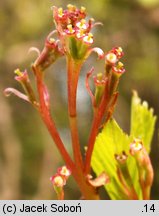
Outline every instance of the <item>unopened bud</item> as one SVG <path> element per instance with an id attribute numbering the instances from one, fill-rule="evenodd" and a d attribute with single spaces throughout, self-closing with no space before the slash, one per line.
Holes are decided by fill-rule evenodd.
<path id="1" fill-rule="evenodd" d="M 57 174 L 53 176 L 50 178 L 51 183 L 52 181 L 53 186 L 58 187 L 63 187 L 66 183 L 66 181 L 61 177 L 63 176 L 61 176 Z"/>
<path id="2" fill-rule="evenodd" d="M 95 90 L 95 106 L 98 106 L 100 104 L 102 97 L 104 93 L 105 88 L 107 81 L 105 77 L 102 73 L 98 73 L 95 77 L 94 75 L 94 82 L 96 87 Z"/>

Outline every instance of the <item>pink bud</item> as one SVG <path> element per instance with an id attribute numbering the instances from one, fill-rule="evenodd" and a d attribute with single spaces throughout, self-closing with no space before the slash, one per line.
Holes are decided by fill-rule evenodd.
<path id="1" fill-rule="evenodd" d="M 55 176 L 50 177 L 50 180 L 53 184 L 53 186 L 58 187 L 63 187 L 66 183 L 65 179 L 61 178 L 63 177 L 58 174 L 53 175 Z"/>
<path id="2" fill-rule="evenodd" d="M 68 178 L 71 174 L 70 168 L 69 170 L 66 166 L 63 166 L 58 169 L 58 174 L 64 177 Z"/>

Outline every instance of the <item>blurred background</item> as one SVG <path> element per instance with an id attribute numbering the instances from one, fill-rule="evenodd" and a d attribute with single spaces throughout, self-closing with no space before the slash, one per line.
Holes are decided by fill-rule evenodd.
<path id="1" fill-rule="evenodd" d="M 65 7 L 69 3 L 79 6 L 85 6 L 90 16 L 96 20 L 102 22 L 104 26 L 98 26 L 94 31 L 95 41 L 95 45 L 106 51 L 115 46 L 121 46 L 124 50 L 125 55 L 122 60 L 126 68 L 126 72 L 121 80 L 119 88 L 120 95 L 116 109 L 115 117 L 122 128 L 129 133 L 130 117 L 130 107 L 132 92 L 133 89 L 137 90 L 142 99 L 148 101 L 149 105 L 154 108 L 154 113 L 159 117 L 159 0 L 94 0 L 90 1 L 86 0 L 73 1 L 63 0 L 1 0 L 0 3 L 0 109 L 0 199 L 56 199 L 50 180 L 49 179 L 56 171 L 57 167 L 63 165 L 63 162 L 45 127 L 44 127 L 38 114 L 30 105 L 15 97 L 5 98 L 3 94 L 3 89 L 10 86 L 21 90 L 20 86 L 14 79 L 14 69 L 19 68 L 22 70 L 26 68 L 30 71 L 30 76 L 32 77 L 30 66 L 36 57 L 36 53 L 27 54 L 30 47 L 35 46 L 42 50 L 45 38 L 54 28 L 52 20 L 52 15 L 51 6 L 55 5 Z M 68 129 L 67 108 L 65 60 L 61 59 L 47 70 L 46 80 L 52 99 L 52 113 L 63 140 L 67 148 L 71 153 L 70 140 L 70 135 Z M 84 83 L 85 75 L 89 68 L 96 62 L 96 72 L 103 71 L 103 64 L 96 61 L 96 55 L 92 55 L 84 66 L 79 83 L 78 99 L 79 125 L 81 143 L 86 144 L 90 127 L 92 114 L 90 100 L 85 88 Z M 151 158 L 155 172 L 155 176 L 151 198 L 154 199 L 159 199 L 159 142 L 158 135 L 159 121 L 157 120 L 155 132 L 152 145 Z M 66 187 L 66 199 L 79 199 L 80 194 L 72 178 L 71 177 Z"/>

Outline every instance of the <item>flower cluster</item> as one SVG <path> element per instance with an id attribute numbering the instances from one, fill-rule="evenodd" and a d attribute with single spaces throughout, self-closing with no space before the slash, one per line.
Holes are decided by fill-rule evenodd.
<path id="1" fill-rule="evenodd" d="M 95 93 L 93 94 L 90 88 L 89 83 L 89 78 L 92 74 L 94 70 L 93 67 L 88 73 L 86 79 L 86 87 L 91 97 L 93 106 L 95 107 L 99 106 L 102 101 L 102 98 L 105 97 L 111 97 L 116 91 L 120 75 L 124 73 L 125 71 L 125 69 L 123 63 L 119 62 L 120 58 L 124 55 L 123 51 L 121 47 L 115 47 L 107 53 L 105 55 L 105 73 L 99 73 L 93 77 L 95 88 Z"/>
<path id="2" fill-rule="evenodd" d="M 54 18 L 57 28 L 57 30 L 59 34 L 72 36 L 74 35 L 77 39 L 81 39 L 84 42 L 88 44 L 92 44 L 93 42 L 93 36 L 90 32 L 90 31 L 92 27 L 92 22 L 93 20 L 91 19 L 87 22 L 85 18 L 86 18 L 86 9 L 83 7 L 79 8 L 81 9 L 76 8 L 76 6 L 69 4 L 66 10 L 61 9 L 63 8 L 56 8 L 55 6 L 53 10 L 54 14 Z"/>
<path id="3" fill-rule="evenodd" d="M 53 16 L 55 21 L 56 27 L 62 46 L 63 51 L 68 55 L 71 55 L 74 59 L 78 59 L 81 60 L 86 58 L 88 49 L 93 43 L 93 34 L 91 33 L 91 29 L 98 23 L 93 23 L 94 19 L 90 18 L 87 22 L 86 19 L 86 9 L 83 7 L 79 8 L 81 9 L 76 8 L 76 6 L 70 4 L 66 7 L 68 8 L 64 10 L 61 8 L 53 7 Z"/>
<path id="4" fill-rule="evenodd" d="M 124 54 L 122 48 L 120 47 L 116 47 L 114 48 L 108 52 L 105 56 L 105 60 L 107 68 L 108 68 L 112 67 L 112 71 L 117 74 L 120 75 L 124 73 L 125 71 L 124 66 L 122 62 L 119 62 L 120 58 L 122 58 Z M 111 67 L 108 67 L 109 66 Z"/>
<path id="5" fill-rule="evenodd" d="M 66 164 L 67 165 L 58 169 L 56 174 L 50 178 L 51 181 L 59 199 L 64 199 L 64 193 L 63 188 L 72 170 L 72 174 L 76 181 L 82 193 L 86 199 L 99 199 L 95 189 L 96 188 L 108 182 L 107 174 L 103 174 L 95 179 L 87 178 L 91 171 L 91 158 L 96 138 L 100 129 L 104 121 L 105 125 L 111 117 L 118 97 L 117 89 L 120 77 L 125 71 L 124 66 L 119 60 L 124 54 L 121 47 L 116 47 L 105 54 L 101 48 L 93 47 L 94 41 L 94 37 L 92 33 L 92 28 L 101 23 L 95 23 L 94 19 L 87 17 L 86 9 L 84 7 L 78 8 L 76 6 L 69 4 L 66 9 L 53 7 L 53 17 L 56 29 L 47 36 L 42 51 L 40 51 L 36 48 L 32 47 L 29 51 L 36 51 L 39 55 L 32 65 L 32 69 L 35 79 L 36 88 L 32 88 L 27 71 L 20 71 L 19 69 L 15 71 L 16 75 L 15 79 L 21 84 L 26 94 L 24 94 L 13 88 L 7 88 L 4 93 L 8 94 L 13 93 L 19 97 L 31 103 L 36 108 L 48 130 Z M 44 71 L 58 59 L 63 56 L 66 58 L 67 66 L 67 84 L 68 106 L 68 114 L 73 154 L 73 158 L 68 152 L 62 140 L 52 117 L 52 112 L 50 104 L 50 95 L 45 82 Z M 81 148 L 81 139 L 79 139 L 79 135 L 77 117 L 77 92 L 79 76 L 84 62 L 92 52 L 97 52 L 99 59 L 105 61 L 105 67 L 104 71 L 93 76 L 94 88 L 94 93 L 91 89 L 89 83 L 89 79 L 92 75 L 94 68 L 89 71 L 86 76 L 86 87 L 91 97 L 94 114 L 92 122 L 92 127 L 88 138 L 87 147 L 85 158 L 83 158 Z M 124 157 L 116 157 L 121 163 Z M 34 89 L 38 90 L 34 94 Z"/>

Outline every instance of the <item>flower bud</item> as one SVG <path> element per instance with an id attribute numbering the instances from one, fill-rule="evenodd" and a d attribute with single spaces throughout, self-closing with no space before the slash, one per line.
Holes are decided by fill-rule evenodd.
<path id="1" fill-rule="evenodd" d="M 80 11 L 81 13 L 85 13 L 86 12 L 86 8 L 82 6 L 81 5 Z"/>
<path id="2" fill-rule="evenodd" d="M 116 54 L 109 52 L 111 53 L 108 53 L 105 57 L 106 64 L 114 65 L 118 60 L 117 56 L 116 55 Z"/>
<path id="3" fill-rule="evenodd" d="M 93 34 L 92 33 L 88 33 L 85 37 L 84 35 L 83 41 L 88 45 L 94 44 L 93 43 Z"/>
<path id="4" fill-rule="evenodd" d="M 57 175 L 52 176 L 50 179 L 50 180 L 52 183 L 54 187 L 63 187 L 66 183 L 66 182 L 61 175 L 55 174 Z"/>
<path id="5" fill-rule="evenodd" d="M 45 42 L 45 45 L 42 51 L 39 56 L 34 63 L 34 67 L 41 67 L 39 68 L 43 71 L 53 63 L 57 60 L 57 58 L 63 55 L 63 54 L 59 48 L 58 45 L 58 41 L 56 41 L 53 37 L 49 38 L 49 36 L 48 36 Z M 52 34 L 55 32 L 51 33 Z"/>
<path id="6" fill-rule="evenodd" d="M 87 24 L 85 19 L 82 19 L 82 20 L 76 23 L 76 27 L 79 29 L 87 30 L 86 29 L 88 28 L 88 24 Z"/>
<path id="7" fill-rule="evenodd" d="M 75 28 L 74 30 L 71 24 L 70 24 L 68 25 L 67 26 L 67 30 L 66 28 L 65 33 L 69 35 L 73 35 L 75 32 Z"/>
<path id="8" fill-rule="evenodd" d="M 143 145 L 142 141 L 139 139 L 134 139 L 133 143 L 131 143 L 130 148 L 130 154 L 135 158 L 137 165 L 139 176 L 139 181 L 142 191 L 143 199 L 149 199 L 150 197 L 150 191 L 152 184 L 154 176 L 153 168 L 151 163 L 150 158 L 146 150 Z"/>
<path id="9" fill-rule="evenodd" d="M 67 6 L 69 12 L 72 13 L 70 12 L 75 12 L 77 8 L 76 7 L 75 5 L 69 4 Z"/>
<path id="10" fill-rule="evenodd" d="M 107 53 L 105 57 L 106 64 L 114 65 L 124 54 L 121 47 L 116 47 L 114 48 Z"/>
<path id="11" fill-rule="evenodd" d="M 28 96 L 29 100 L 33 105 L 37 106 L 37 103 L 35 95 L 31 85 L 30 80 L 28 74 L 26 70 L 23 72 L 22 72 L 18 69 L 17 69 L 13 72 L 16 74 L 15 79 L 19 82 L 20 82 L 24 90 Z"/>
<path id="12" fill-rule="evenodd" d="M 68 179 L 68 178 L 71 174 L 71 171 L 65 166 L 63 166 L 58 169 L 58 174 L 63 177 L 63 178 Z"/>
<path id="13" fill-rule="evenodd" d="M 13 72 L 16 74 L 15 79 L 18 81 L 23 83 L 28 81 L 29 77 L 28 79 L 28 76 L 26 69 L 24 72 L 22 72 L 18 69 L 17 69 Z"/>
<path id="14" fill-rule="evenodd" d="M 127 157 L 128 157 L 124 151 L 123 150 L 122 154 L 118 155 L 120 154 L 115 154 L 115 158 L 118 163 L 121 164 L 121 165 L 126 163 L 127 159 Z"/>
<path id="15" fill-rule="evenodd" d="M 122 185 L 123 185 L 124 189 L 126 189 L 128 197 L 130 198 L 128 199 L 132 199 L 134 200 L 138 199 L 138 197 L 136 191 L 135 191 L 133 183 L 131 177 L 127 164 L 127 160 L 128 156 L 127 155 L 124 151 L 120 154 L 115 154 L 115 158 L 117 162 L 117 174 Z"/>
<path id="16" fill-rule="evenodd" d="M 117 56 L 118 60 L 122 57 L 123 57 L 124 53 L 121 47 L 117 47 L 113 48 L 111 52 L 115 54 Z"/>
<path id="17" fill-rule="evenodd" d="M 94 78 L 95 88 L 96 86 L 95 91 L 95 106 L 98 106 L 100 104 L 102 97 L 104 93 L 105 88 L 107 81 L 105 77 L 104 77 L 102 73 L 98 73 L 95 77 L 94 75 Z"/>
<path id="18" fill-rule="evenodd" d="M 122 62 L 118 62 L 116 66 L 115 65 L 113 66 L 112 67 L 113 74 L 114 72 L 116 75 L 121 76 L 125 71 L 124 64 Z"/>
<path id="19" fill-rule="evenodd" d="M 143 144 L 141 140 L 136 138 L 134 140 L 130 145 L 130 153 L 133 157 L 134 156 L 140 152 L 143 148 Z"/>
<path id="20" fill-rule="evenodd" d="M 66 181 L 63 177 L 58 174 L 56 174 L 50 178 L 51 183 L 52 181 L 53 187 L 57 195 L 58 199 L 59 200 L 63 200 L 64 198 L 64 190 L 63 188 L 66 183 Z"/>
<path id="21" fill-rule="evenodd" d="M 64 16 L 63 9 L 61 6 L 59 9 L 58 7 L 58 17 L 61 18 Z"/>
<path id="22" fill-rule="evenodd" d="M 110 77 L 110 88 L 109 92 L 110 96 L 114 94 L 116 92 L 118 85 L 120 77 L 122 74 L 123 72 L 124 74 L 125 70 L 122 63 L 120 62 L 118 62 L 116 66 L 114 64 L 112 67 L 112 71 L 111 76 L 109 73 L 109 75 L 107 74 L 108 77 Z"/>
<path id="23" fill-rule="evenodd" d="M 78 39 L 82 39 L 85 35 L 85 33 L 83 29 L 78 29 L 80 30 L 76 30 L 76 38 Z"/>

